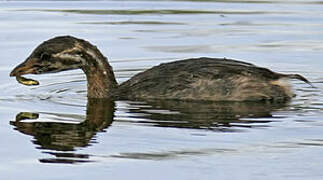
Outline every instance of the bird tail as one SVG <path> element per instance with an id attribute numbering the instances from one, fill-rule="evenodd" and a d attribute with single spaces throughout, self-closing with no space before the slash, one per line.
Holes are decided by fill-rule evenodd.
<path id="1" fill-rule="evenodd" d="M 311 82 L 301 75 L 297 74 L 286 74 L 282 76 L 285 77 L 292 79 L 296 79 L 304 82 L 308 84 L 312 87 L 315 87 Z"/>

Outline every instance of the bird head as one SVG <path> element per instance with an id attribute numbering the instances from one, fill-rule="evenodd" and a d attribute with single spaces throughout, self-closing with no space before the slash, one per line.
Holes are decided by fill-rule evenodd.
<path id="1" fill-rule="evenodd" d="M 61 37 L 56 37 L 46 41 L 41 44 L 37 47 L 35 49 L 26 60 L 14 68 L 10 74 L 10 76 L 20 76 L 26 74 L 35 74 L 52 73 L 74 69 L 80 68 L 84 65 L 85 61 L 85 55 L 84 51 L 86 46 L 90 46 L 88 42 L 71 36 L 59 36 Z"/>

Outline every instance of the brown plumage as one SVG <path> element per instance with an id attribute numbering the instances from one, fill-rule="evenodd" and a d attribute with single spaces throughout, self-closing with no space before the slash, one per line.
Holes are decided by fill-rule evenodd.
<path id="1" fill-rule="evenodd" d="M 293 97 L 289 87 L 286 83 L 282 83 L 283 79 L 291 78 L 300 80 L 310 84 L 310 82 L 300 75 L 296 74 L 282 74 L 274 72 L 268 69 L 256 66 L 252 64 L 230 59 L 208 58 L 204 57 L 177 61 L 159 65 L 138 74 L 122 84 L 118 85 L 111 67 L 105 58 L 96 47 L 86 41 L 69 36 L 63 36 L 51 39 L 38 46 L 27 59 L 26 61 L 19 65 L 11 72 L 10 76 L 20 76 L 24 74 L 36 74 L 56 72 L 79 68 L 83 70 L 86 75 L 88 83 L 88 97 L 93 98 L 128 99 L 134 100 L 153 99 L 197 100 L 206 101 L 260 101 L 264 100 L 281 101 L 286 101 Z"/>

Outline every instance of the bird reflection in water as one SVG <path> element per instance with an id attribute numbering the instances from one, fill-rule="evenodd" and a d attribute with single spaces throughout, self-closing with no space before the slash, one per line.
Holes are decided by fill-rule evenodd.
<path id="1" fill-rule="evenodd" d="M 134 123 L 134 125 L 181 128 L 199 129 L 210 130 L 218 132 L 241 132 L 244 128 L 267 127 L 272 118 L 272 112 L 278 109 L 285 107 L 286 103 L 254 102 L 191 102 L 162 100 L 164 101 L 131 102 L 127 102 L 127 117 L 119 120 L 115 119 L 121 123 Z M 89 155 L 72 153 L 67 151 L 75 151 L 75 148 L 89 146 L 92 142 L 97 132 L 103 131 L 111 125 L 114 118 L 115 102 L 104 99 L 88 99 L 86 115 L 85 121 L 78 124 L 51 122 L 32 122 L 24 121 L 24 119 L 35 119 L 39 118 L 39 114 L 22 112 L 17 115 L 15 121 L 10 122 L 17 130 L 23 133 L 34 137 L 33 143 L 39 145 L 39 149 L 52 150 L 46 153 L 54 156 L 56 158 L 40 159 L 41 162 L 48 163 L 74 163 L 91 162 Z M 132 156 L 131 153 L 120 153 Z M 136 152 L 134 155 L 141 154 Z M 110 157 L 117 157 L 113 155 Z"/>
<path id="2" fill-rule="evenodd" d="M 193 102 L 162 100 L 160 101 L 149 101 L 147 105 L 137 104 L 136 102 L 130 103 L 134 108 L 130 110 L 133 118 L 141 119 L 135 123 L 140 123 L 154 126 L 163 127 L 189 128 L 196 129 L 203 129 L 221 132 L 238 132 L 242 130 L 238 127 L 244 128 L 265 127 L 265 125 L 257 125 L 271 122 L 269 118 L 273 118 L 271 114 L 272 112 L 281 108 L 285 107 L 288 103 L 262 102 Z M 267 118 L 265 121 L 263 118 Z M 259 118 L 262 118 L 260 121 Z"/>

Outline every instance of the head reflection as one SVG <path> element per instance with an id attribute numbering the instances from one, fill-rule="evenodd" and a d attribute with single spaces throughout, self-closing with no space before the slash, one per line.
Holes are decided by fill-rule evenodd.
<path id="1" fill-rule="evenodd" d="M 33 143 L 39 145 L 39 149 L 43 149 L 61 151 L 72 151 L 78 147 L 84 147 L 88 146 L 91 141 L 93 137 L 97 132 L 102 131 L 109 126 L 110 126 L 113 120 L 114 112 L 115 105 L 113 101 L 98 99 L 88 99 L 86 115 L 85 120 L 80 123 L 45 122 L 37 121 L 28 122 L 27 120 L 38 119 L 40 114 L 36 113 L 22 112 L 16 115 L 16 120 L 9 123 L 15 127 L 15 129 L 22 133 L 33 136 L 34 138 Z M 64 114 L 59 114 L 58 117 L 64 118 Z"/>

